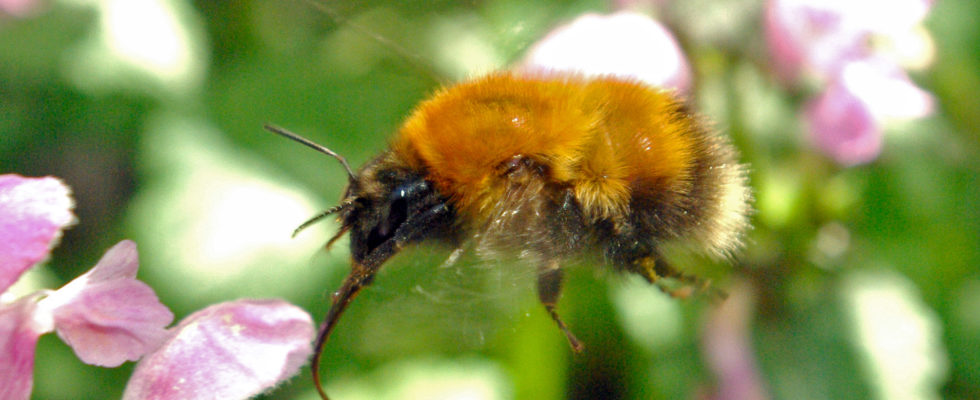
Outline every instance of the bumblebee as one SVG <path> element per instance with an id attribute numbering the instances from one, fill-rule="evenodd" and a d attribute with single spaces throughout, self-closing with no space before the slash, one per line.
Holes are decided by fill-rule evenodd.
<path id="1" fill-rule="evenodd" d="M 663 277 L 694 283 L 698 280 L 671 267 L 661 255 L 666 244 L 687 243 L 714 257 L 726 258 L 741 245 L 751 207 L 745 166 L 738 162 L 735 148 L 670 93 L 636 81 L 612 77 L 589 77 L 558 73 L 537 75 L 498 73 L 444 88 L 414 110 L 391 140 L 390 147 L 354 173 L 344 158 L 326 148 L 280 128 L 266 127 L 338 159 L 349 173 L 349 183 L 340 204 L 300 226 L 299 230 L 329 215 L 337 214 L 341 228 L 328 244 L 349 233 L 352 269 L 333 297 L 333 304 L 320 328 L 312 364 L 314 381 L 322 397 L 327 398 L 319 382 L 318 360 L 325 341 L 352 299 L 372 282 L 381 266 L 407 245 L 437 240 L 454 246 L 472 242 L 478 254 L 488 257 L 517 256 L 537 269 L 538 298 L 577 353 L 584 347 L 558 315 L 556 306 L 562 290 L 563 264 L 586 255 L 597 255 L 615 269 L 635 273 L 662 288 Z"/>

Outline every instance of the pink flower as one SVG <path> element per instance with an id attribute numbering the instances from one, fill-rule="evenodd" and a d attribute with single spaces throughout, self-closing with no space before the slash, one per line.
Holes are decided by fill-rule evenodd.
<path id="1" fill-rule="evenodd" d="M 687 60 L 673 36 L 666 28 L 646 15 L 629 12 L 621 12 L 609 15 L 586 14 L 567 25 L 558 28 L 533 46 L 517 69 L 528 72 L 569 71 L 590 75 L 615 75 L 638 79 L 654 86 L 686 92 L 690 88 L 691 74 Z"/>
<path id="2" fill-rule="evenodd" d="M 25 18 L 37 13 L 42 6 L 45 6 L 38 0 L 0 0 L 0 18 L 5 13 L 15 17 Z"/>
<path id="3" fill-rule="evenodd" d="M 39 311 L 48 312 L 52 320 L 53 326 L 61 339 L 71 346 L 80 359 L 89 364 L 111 367 L 117 366 L 126 361 L 135 361 L 145 354 L 156 349 L 166 336 L 165 327 L 173 321 L 173 315 L 168 308 L 159 302 L 156 295 L 150 287 L 136 279 L 138 257 L 135 242 L 124 240 L 109 250 L 94 268 L 40 301 L 38 305 Z"/>
<path id="4" fill-rule="evenodd" d="M 931 94 L 915 85 L 904 71 L 895 64 L 879 58 L 871 58 L 848 63 L 838 75 L 838 79 L 846 88 L 850 92 L 862 102 L 877 121 L 885 122 L 896 120 L 902 120 L 925 117 L 934 111 L 934 101 Z"/>
<path id="5" fill-rule="evenodd" d="M 0 358 L 0 399 L 30 399 L 33 381 L 32 377 L 34 362 L 34 351 L 38 339 L 43 331 L 32 318 L 36 307 L 35 299 L 28 296 L 11 304 L 0 304 Z"/>
<path id="6" fill-rule="evenodd" d="M 61 235 L 61 231 L 74 222 L 73 204 L 68 187 L 55 177 L 25 178 L 18 175 L 0 175 L 0 293 L 4 292 L 26 271 L 47 257 L 53 244 Z"/>
<path id="7" fill-rule="evenodd" d="M 93 269 L 57 291 L 41 291 L 9 303 L 0 301 L 0 399 L 26 399 L 30 397 L 35 346 L 40 335 L 56 330 L 85 363 L 116 367 L 126 360 L 134 360 L 157 347 L 165 336 L 165 328 L 174 317 L 148 286 L 136 280 L 137 259 L 135 243 L 124 240 L 108 251 Z M 28 269 L 47 257 L 61 230 L 74 220 L 69 189 L 55 178 L 26 178 L 16 175 L 0 175 L 0 291 L 0 295 Z"/>
<path id="8" fill-rule="evenodd" d="M 931 95 L 914 84 L 902 68 L 902 63 L 910 59 L 924 60 L 929 58 L 928 47 L 915 39 L 922 23 L 932 4 L 929 0 L 770 0 L 767 4 L 765 19 L 766 35 L 776 74 L 791 84 L 811 77 L 823 87 L 821 95 L 809 104 L 804 114 L 813 144 L 843 165 L 853 165 L 873 161 L 880 152 L 882 138 L 881 127 L 890 121 L 923 117 L 933 112 L 933 100 Z M 889 46 L 873 45 L 886 42 Z"/>
<path id="9" fill-rule="evenodd" d="M 811 140 L 816 147 L 845 166 L 857 165 L 874 160 L 880 152 L 882 132 L 879 126 L 863 102 L 839 82 L 834 82 L 818 97 L 810 101 L 805 110 Z"/>
<path id="10" fill-rule="evenodd" d="M 842 64 L 850 60 L 864 57 L 870 50 L 862 39 L 868 34 L 859 26 L 850 26 L 846 21 L 839 3 L 801 0 L 774 0 L 768 2 L 765 12 L 766 37 L 777 74 L 788 82 L 798 80 L 805 73 L 822 77 L 833 76 Z"/>
<path id="11" fill-rule="evenodd" d="M 754 303 L 752 288 L 744 282 L 733 287 L 729 298 L 707 316 L 702 340 L 706 362 L 717 378 L 717 390 L 707 399 L 718 400 L 764 400 L 770 397 L 755 360 L 751 337 L 752 314 Z"/>
<path id="12" fill-rule="evenodd" d="M 94 268 L 57 291 L 48 291 L 46 298 L 43 292 L 27 296 L 11 304 L 0 304 L 0 333 L 6 341 L 0 349 L 0 372 L 0 386 L 14 391 L 0 398 L 8 399 L 29 398 L 32 383 L 32 369 L 35 343 L 40 335 L 54 331 L 72 348 L 82 361 L 90 364 L 114 367 L 127 360 L 135 360 L 157 348 L 166 335 L 165 327 L 174 319 L 172 313 L 158 301 L 151 288 L 135 279 L 136 265 L 136 251 L 134 242 L 124 241 L 111 248 Z"/>
<path id="13" fill-rule="evenodd" d="M 908 41 L 908 33 L 920 26 L 932 4 L 926 0 L 770 0 L 767 4 L 765 14 L 766 37 L 774 63 L 780 76 L 790 81 L 799 79 L 802 74 L 808 74 L 820 79 L 836 76 L 847 63 L 861 60 L 874 56 L 892 56 L 886 49 L 872 43 Z M 898 59 L 893 57 L 891 61 L 898 63 Z"/>
<path id="14" fill-rule="evenodd" d="M 84 363 L 110 367 L 144 358 L 127 388 L 126 398 L 182 399 L 205 398 L 245 398 L 261 392 L 296 373 L 312 352 L 311 342 L 315 332 L 309 315 L 296 307 L 277 300 L 248 300 L 219 304 L 193 314 L 172 330 L 165 330 L 174 318 L 149 286 L 137 280 L 138 256 L 135 242 L 124 240 L 111 248 L 91 270 L 56 291 L 41 291 L 11 302 L 0 297 L 0 399 L 29 399 L 32 389 L 35 346 L 40 335 L 53 331 L 69 345 Z M 52 245 L 66 226 L 74 221 L 68 188 L 55 178 L 26 178 L 16 175 L 0 175 L 0 295 L 27 270 L 48 256 Z"/>
<path id="15" fill-rule="evenodd" d="M 240 300 L 214 305 L 188 316 L 174 329 L 165 344 L 157 351 L 140 361 L 125 391 L 124 399 L 240 399 L 253 396 L 296 374 L 312 352 L 311 340 L 315 332 L 309 315 L 299 308 L 278 300 Z"/>

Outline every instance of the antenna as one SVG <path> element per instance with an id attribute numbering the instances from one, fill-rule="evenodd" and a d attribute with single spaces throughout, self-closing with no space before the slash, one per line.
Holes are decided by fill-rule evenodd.
<path id="1" fill-rule="evenodd" d="M 313 149 L 337 159 L 343 166 L 348 174 L 349 182 L 354 184 L 356 181 L 356 177 L 345 158 L 337 153 L 327 148 L 299 135 L 277 126 L 265 123 L 264 128 L 270 131 L 305 145 Z"/>
<path id="2" fill-rule="evenodd" d="M 303 223 L 293 231 L 292 237 L 296 237 L 300 232 L 317 222 L 331 215 L 341 211 L 353 205 L 353 200 L 348 199 L 341 204 L 330 208 L 311 218 Z M 334 242 L 344 233 L 349 229 L 349 227 L 345 227 L 333 238 L 328 242 L 327 247 L 329 250 L 330 245 Z"/>

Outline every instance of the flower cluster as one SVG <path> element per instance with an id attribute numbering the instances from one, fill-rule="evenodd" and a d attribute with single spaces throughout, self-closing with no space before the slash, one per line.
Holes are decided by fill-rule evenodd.
<path id="1" fill-rule="evenodd" d="M 52 246 L 65 228 L 74 222 L 69 188 L 55 178 L 27 178 L 16 175 L 0 175 L 0 399 L 29 399 L 32 389 L 35 346 L 41 334 L 54 332 L 69 345 L 83 362 L 94 365 L 113 367 L 142 358 L 127 387 L 124 398 L 141 399 L 245 398 L 259 393 L 296 373 L 311 353 L 312 320 L 305 311 L 279 300 L 241 300 L 214 305 L 187 317 L 176 327 L 167 329 L 174 316 L 148 285 L 136 279 L 138 260 L 135 242 L 125 240 L 112 247 L 91 270 L 57 290 L 43 290 L 15 299 L 7 291 L 24 273 L 48 257 Z"/>
<path id="2" fill-rule="evenodd" d="M 913 83 L 902 67 L 923 67 L 931 60 L 931 41 L 921 25 L 932 4 L 930 0 L 770 0 L 765 11 L 766 36 L 776 73 L 786 82 L 796 84 L 808 80 L 815 80 L 822 91 L 806 105 L 805 115 L 812 140 L 817 147 L 842 164 L 851 165 L 865 163 L 875 159 L 881 150 L 882 125 L 890 120 L 918 118 L 932 113 L 932 96 Z"/>

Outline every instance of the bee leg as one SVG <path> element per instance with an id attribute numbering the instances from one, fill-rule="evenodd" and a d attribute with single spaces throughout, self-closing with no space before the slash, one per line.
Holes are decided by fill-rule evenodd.
<path id="1" fill-rule="evenodd" d="M 717 301 L 724 300 L 728 295 L 720 290 L 711 286 L 710 281 L 702 279 L 698 277 L 681 272 L 659 257 L 647 256 L 635 262 L 639 268 L 635 269 L 649 282 L 657 286 L 660 290 L 669 295 L 676 298 L 689 298 L 693 291 L 700 291 L 707 292 L 712 301 Z M 662 278 L 673 278 L 680 282 L 683 286 L 676 288 L 670 287 Z"/>
<path id="2" fill-rule="evenodd" d="M 558 300 L 561 294 L 563 283 L 563 272 L 557 262 L 552 261 L 538 270 L 537 288 L 540 301 L 561 330 L 565 335 L 573 351 L 578 353 L 583 351 L 584 346 L 567 327 L 558 314 L 556 309 Z"/>

